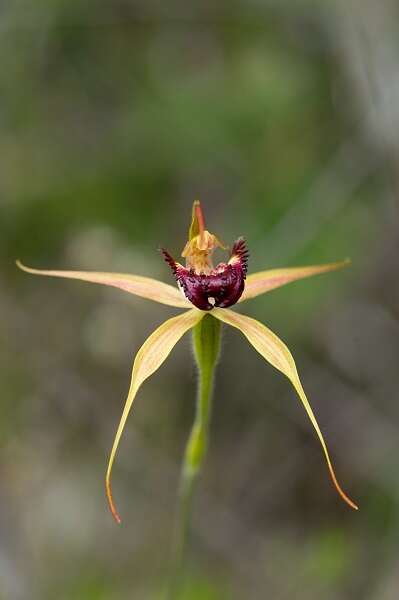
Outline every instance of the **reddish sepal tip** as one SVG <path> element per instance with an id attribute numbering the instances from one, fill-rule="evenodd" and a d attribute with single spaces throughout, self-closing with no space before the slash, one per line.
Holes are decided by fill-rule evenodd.
<path id="1" fill-rule="evenodd" d="M 112 494 L 111 488 L 109 483 L 107 482 L 105 488 L 106 486 L 106 494 L 108 502 L 109 507 L 112 515 L 114 519 L 118 525 L 121 524 L 122 521 L 116 508 L 115 505 Z"/>

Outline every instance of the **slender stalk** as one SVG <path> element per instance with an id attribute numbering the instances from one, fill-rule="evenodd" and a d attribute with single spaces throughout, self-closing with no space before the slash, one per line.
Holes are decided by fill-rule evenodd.
<path id="1" fill-rule="evenodd" d="M 193 341 L 194 353 L 198 371 L 198 391 L 195 417 L 193 426 L 186 446 L 181 475 L 179 503 L 176 521 L 172 584 L 168 596 L 171 600 L 178 591 L 180 584 L 185 553 L 189 532 L 194 492 L 207 450 L 212 397 L 215 370 L 220 353 L 221 323 L 210 315 L 206 315 L 199 324 L 193 328 Z"/>

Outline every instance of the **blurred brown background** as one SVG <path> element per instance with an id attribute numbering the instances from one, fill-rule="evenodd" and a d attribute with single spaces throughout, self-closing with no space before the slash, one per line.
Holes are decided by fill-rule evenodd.
<path id="1" fill-rule="evenodd" d="M 114 490 L 123 518 L 122 528 L 114 525 L 104 498 L 103 479 L 108 453 L 127 392 L 133 355 L 155 327 L 177 311 L 118 292 L 85 283 L 33 278 L 16 270 L 15 258 L 37 267 L 127 271 L 172 280 L 156 249 L 162 244 L 178 255 L 184 244 L 193 198 L 201 197 L 210 229 L 229 243 L 244 234 L 251 252 L 250 269 L 329 262 L 351 256 L 351 269 L 289 286 L 244 305 L 242 310 L 273 328 L 291 348 L 345 488 L 360 505 L 359 514 L 351 511 L 339 500 L 328 478 L 321 450 L 290 383 L 262 361 L 237 332 L 226 330 L 217 380 L 210 451 L 195 508 L 194 533 L 184 595 L 188 600 L 395 600 L 399 594 L 398 428 L 399 340 L 398 229 L 399 217 L 399 10 L 396 2 L 299 0 L 295 2 L 243 0 L 192 3 L 121 0 L 43 0 L 33 3 L 22 0 L 0 5 L 0 376 L 1 382 L 0 597 L 9 600 L 160 600 L 166 575 L 180 461 L 193 416 L 196 376 L 187 335 L 164 366 L 142 389 L 125 433 L 114 472 Z"/>

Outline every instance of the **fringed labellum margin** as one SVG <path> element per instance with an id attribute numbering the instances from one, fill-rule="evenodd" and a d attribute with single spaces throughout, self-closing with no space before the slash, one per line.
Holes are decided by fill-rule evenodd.
<path id="1" fill-rule="evenodd" d="M 209 311 L 215 308 L 227 308 L 237 303 L 244 291 L 249 255 L 244 238 L 240 238 L 234 243 L 228 263 L 220 263 L 214 268 L 212 264 L 212 253 L 216 247 L 225 248 L 221 242 L 212 234 L 205 230 L 204 218 L 199 203 L 195 203 L 193 211 L 193 222 L 190 228 L 189 239 L 181 255 L 186 259 L 186 267 L 179 263 L 165 249 L 161 249 L 164 259 L 169 265 L 181 290 L 189 301 L 197 308 L 203 311 Z"/>
<path id="2" fill-rule="evenodd" d="M 155 330 L 140 348 L 134 361 L 130 389 L 111 450 L 106 477 L 106 490 L 110 507 L 116 521 L 121 522 L 112 498 L 111 483 L 111 473 L 115 457 L 128 416 L 139 388 L 163 363 L 176 344 L 187 331 L 196 327 L 203 318 L 217 319 L 240 330 L 251 344 L 265 360 L 286 375 L 293 385 L 319 438 L 334 485 L 345 502 L 355 510 L 358 506 L 345 494 L 337 480 L 321 430 L 300 382 L 294 359 L 285 344 L 269 329 L 257 321 L 229 310 L 218 310 L 255 297 L 292 282 L 345 267 L 349 264 L 348 260 L 329 264 L 269 270 L 247 275 L 248 252 L 243 238 L 239 238 L 233 246 L 228 263 L 219 263 L 215 269 L 212 263 L 212 253 L 216 248 L 227 249 L 217 237 L 205 229 L 205 222 L 199 200 L 193 203 L 192 219 L 187 242 L 182 254 L 186 261 L 186 266 L 177 263 L 166 250 L 162 250 L 165 259 L 172 269 L 180 289 L 154 279 L 133 274 L 100 272 L 48 270 L 30 268 L 17 261 L 18 267 L 24 271 L 36 275 L 74 279 L 118 288 L 126 292 L 170 306 L 184 309 L 191 308 L 191 303 L 200 310 L 191 309 L 179 316 L 168 320 Z M 215 310 L 207 317 L 203 311 Z"/>

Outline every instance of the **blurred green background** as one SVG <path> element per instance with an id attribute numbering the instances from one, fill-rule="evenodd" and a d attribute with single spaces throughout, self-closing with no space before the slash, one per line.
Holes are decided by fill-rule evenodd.
<path id="1" fill-rule="evenodd" d="M 360 507 L 359 514 L 348 510 L 331 486 L 318 442 L 289 382 L 261 360 L 236 331 L 226 330 L 217 380 L 210 449 L 196 505 L 184 600 L 397 600 L 399 593 L 399 482 L 398 478 L 399 294 L 398 266 L 399 182 L 399 81 L 398 8 L 395 2 L 299 0 L 295 2 L 244 0 L 193 3 L 122 0 L 23 0 L 0 5 L 0 357 L 1 407 L 0 597 L 9 600 L 160 600 L 167 572 L 180 461 L 193 417 L 196 379 L 188 336 L 176 347 L 166 365 L 142 388 L 125 433 L 114 471 L 114 491 L 124 522 L 120 528 L 114 524 L 105 503 L 103 480 L 108 453 L 127 392 L 133 355 L 156 326 L 177 311 L 114 290 L 88 284 L 30 277 L 14 268 L 16 257 L 35 267 L 127 271 L 173 281 L 157 250 L 162 244 L 177 256 L 185 242 L 193 198 L 201 198 L 210 230 L 229 243 L 244 234 L 251 252 L 250 270 L 326 262 L 352 257 L 350 270 L 297 283 L 245 304 L 242 309 L 274 329 L 294 352 L 303 382 L 328 442 L 341 482 Z"/>

